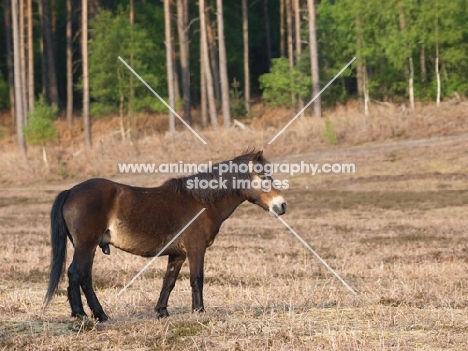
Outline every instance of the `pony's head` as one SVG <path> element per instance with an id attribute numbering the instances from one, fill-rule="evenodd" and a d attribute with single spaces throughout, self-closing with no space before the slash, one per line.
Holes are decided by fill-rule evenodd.
<path id="1" fill-rule="evenodd" d="M 221 162 L 213 165 L 210 170 L 202 172 L 185 177 L 168 179 L 165 184 L 170 186 L 179 192 L 186 192 L 205 203 L 213 204 L 222 198 L 234 195 L 250 202 L 258 205 L 269 212 L 271 216 L 276 216 L 284 214 L 287 208 L 287 204 L 280 189 L 283 183 L 272 178 L 272 169 L 271 165 L 263 156 L 263 151 L 247 150 L 246 152 L 230 160 Z M 194 186 L 197 182 L 208 184 L 214 183 L 219 186 L 213 188 L 205 186 L 206 187 Z M 218 184 L 222 183 L 221 188 Z"/>
<path id="2" fill-rule="evenodd" d="M 249 164 L 249 169 L 250 187 L 243 190 L 248 201 L 252 203 L 256 204 L 269 212 L 271 216 L 283 215 L 286 211 L 287 207 L 287 203 L 281 190 L 283 183 L 278 180 L 274 180 L 272 176 L 272 169 L 271 165 L 263 156 L 263 151 L 254 152 Z"/>

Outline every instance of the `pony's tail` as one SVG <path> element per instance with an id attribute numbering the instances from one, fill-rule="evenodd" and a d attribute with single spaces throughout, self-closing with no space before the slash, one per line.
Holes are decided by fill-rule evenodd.
<path id="1" fill-rule="evenodd" d="M 66 258 L 67 236 L 69 236 L 69 231 L 64 219 L 62 210 L 69 193 L 69 190 L 64 190 L 56 197 L 51 210 L 51 235 L 52 257 L 50 267 L 49 285 L 44 302 L 44 308 L 47 306 L 57 289 L 59 281 L 64 271 L 64 265 Z"/>

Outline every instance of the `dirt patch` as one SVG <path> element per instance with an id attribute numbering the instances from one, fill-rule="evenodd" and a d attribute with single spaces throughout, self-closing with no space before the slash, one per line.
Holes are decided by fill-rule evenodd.
<path id="1" fill-rule="evenodd" d="M 394 255 L 383 259 L 383 263 L 391 263 L 412 264 L 416 263 L 417 264 L 433 262 L 445 263 L 455 262 L 468 263 L 468 249 L 463 249 L 455 252 L 451 251 L 442 251 L 438 250 L 423 254 L 415 255 Z"/>
<path id="2" fill-rule="evenodd" d="M 407 210 L 416 210 L 425 211 L 438 208 L 457 206 L 464 206 L 468 205 L 468 191 L 464 190 L 446 190 L 425 192 L 423 191 L 365 191 L 361 192 L 355 191 L 323 190 L 291 190 L 286 192 L 286 195 L 291 204 L 291 212 L 294 208 L 303 206 L 312 200 L 313 206 L 310 208 L 314 211 L 321 212 L 325 210 L 335 210 L 366 209 L 378 208 L 388 210 L 394 209 Z"/>
<path id="3" fill-rule="evenodd" d="M 59 322 L 47 321 L 3 321 L 0 325 L 0 346 L 6 348 L 17 347 L 17 340 L 13 341 L 16 337 L 21 337 L 25 338 L 24 343 L 28 337 L 36 337 L 45 335 L 54 336 L 72 334 L 76 333 L 81 330 L 85 330 L 81 323 L 76 321 Z"/>

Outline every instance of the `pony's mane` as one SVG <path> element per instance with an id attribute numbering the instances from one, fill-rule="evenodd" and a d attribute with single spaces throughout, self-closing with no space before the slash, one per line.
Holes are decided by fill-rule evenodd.
<path id="1" fill-rule="evenodd" d="M 213 164 L 211 172 L 207 171 L 194 174 L 188 176 L 176 177 L 168 180 L 163 184 L 170 187 L 179 193 L 185 193 L 189 194 L 195 198 L 200 200 L 205 203 L 212 203 L 225 196 L 231 194 L 237 194 L 241 191 L 233 186 L 233 179 L 234 177 L 239 180 L 247 180 L 251 178 L 249 172 L 242 172 L 238 170 L 234 172 L 224 172 L 221 176 L 219 173 L 219 165 L 232 163 L 237 165 L 246 164 L 248 165 L 257 155 L 257 158 L 254 163 L 259 163 L 263 165 L 267 164 L 268 162 L 263 156 L 263 155 L 254 149 L 244 151 L 244 153 L 231 159 L 214 164 Z M 209 181 L 213 179 L 220 180 L 227 180 L 225 183 L 226 189 L 220 188 L 212 189 L 210 188 L 204 189 L 192 187 L 190 190 L 187 183 L 190 179 L 193 181 L 196 177 L 199 180 L 205 180 Z"/>

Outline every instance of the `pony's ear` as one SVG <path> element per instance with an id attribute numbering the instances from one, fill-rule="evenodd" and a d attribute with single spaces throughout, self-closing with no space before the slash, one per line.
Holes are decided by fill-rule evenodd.
<path id="1" fill-rule="evenodd" d="M 257 162 L 263 159 L 263 150 L 258 151 L 256 154 L 255 154 L 253 158 L 253 162 Z"/>

